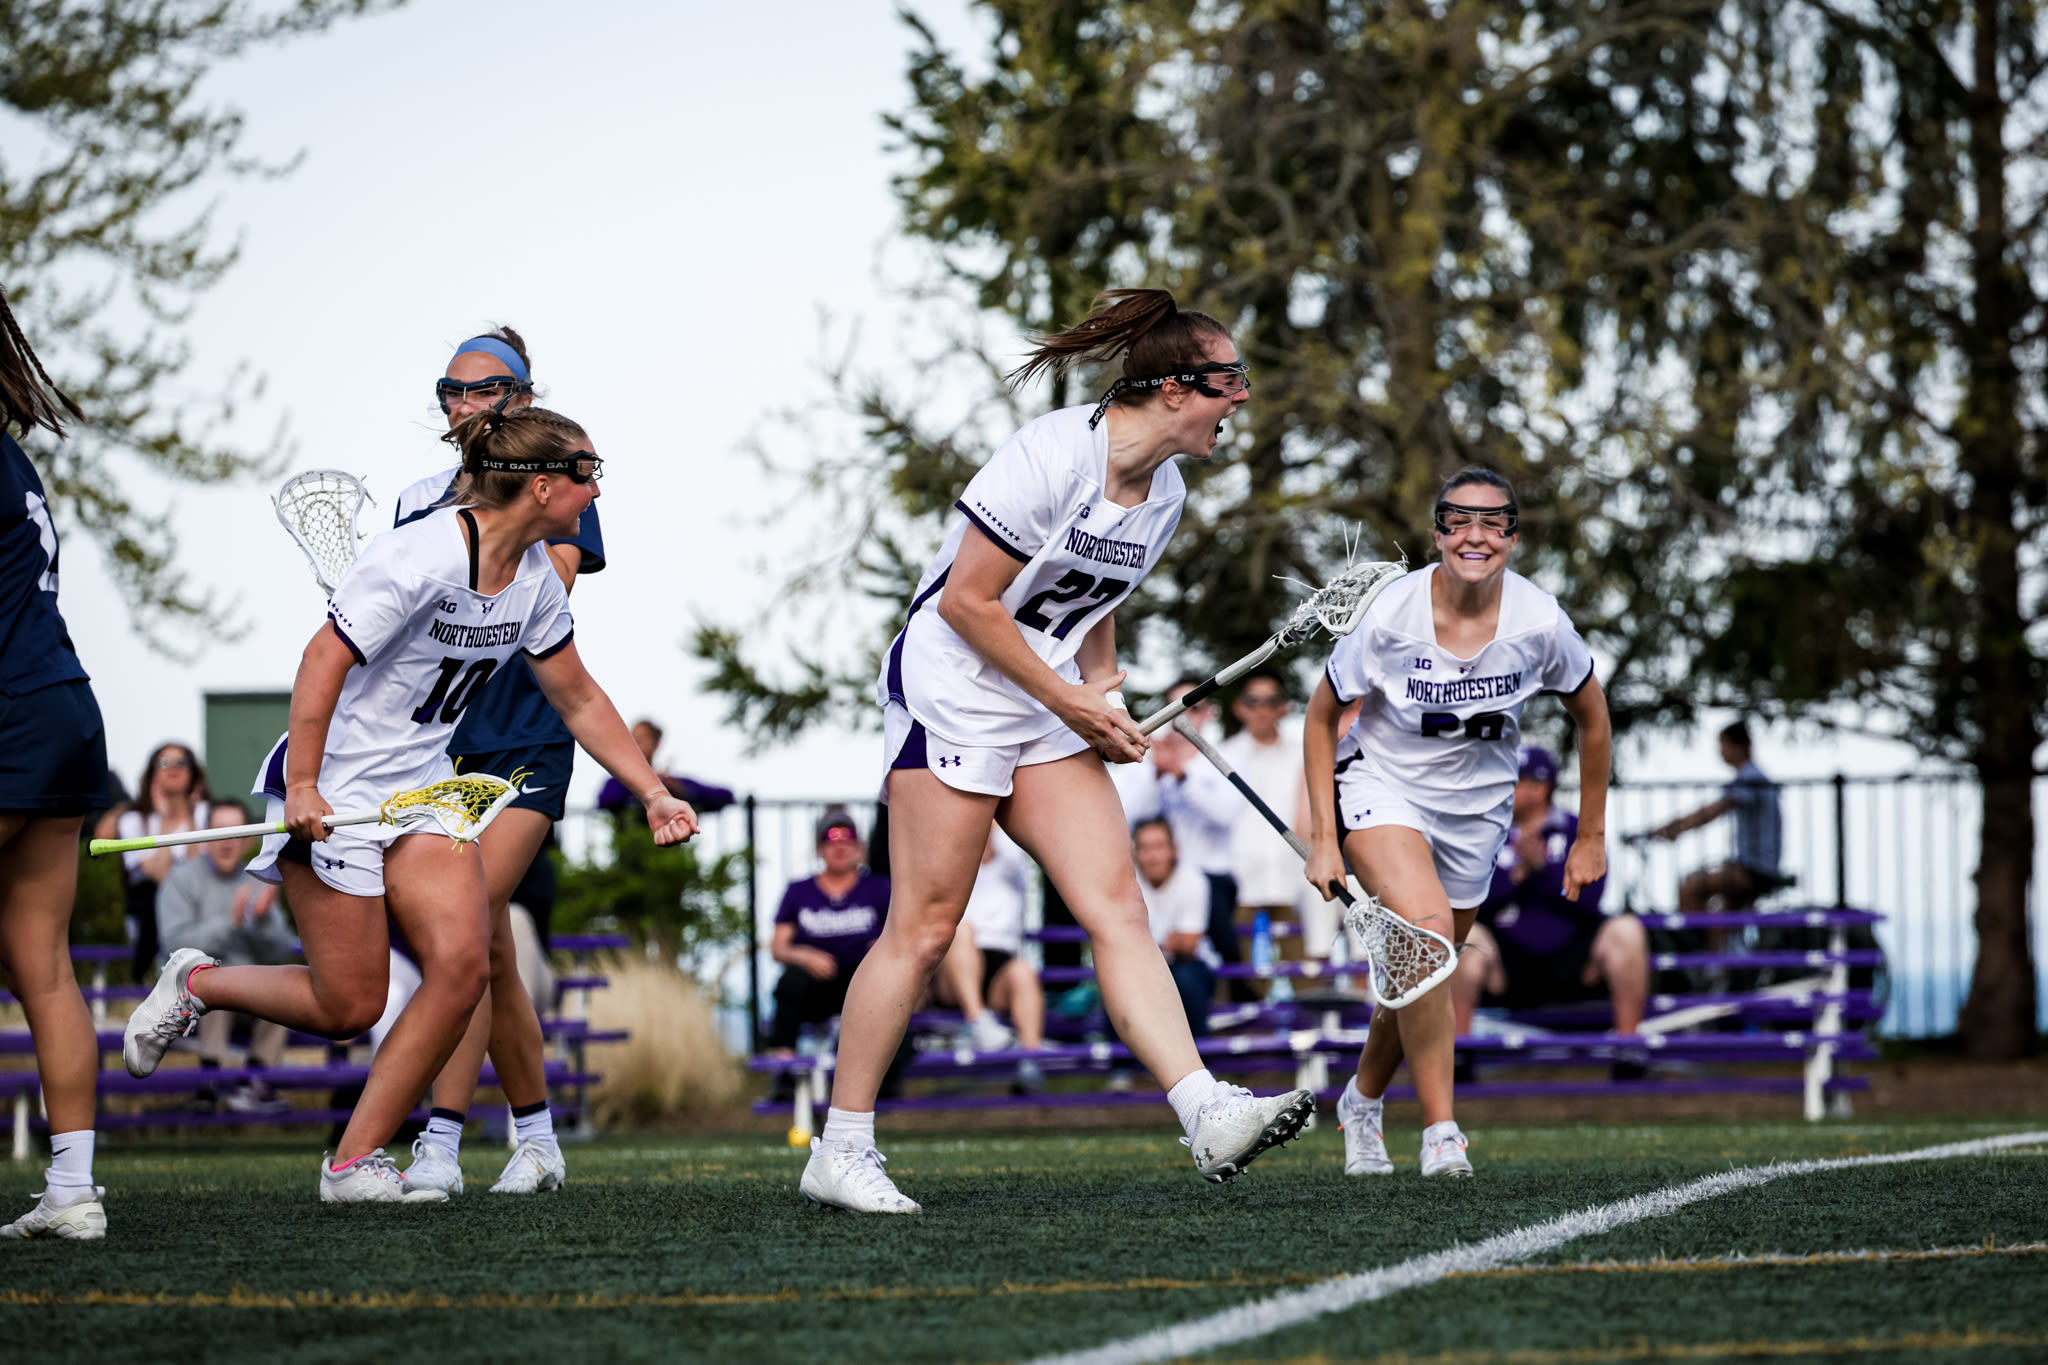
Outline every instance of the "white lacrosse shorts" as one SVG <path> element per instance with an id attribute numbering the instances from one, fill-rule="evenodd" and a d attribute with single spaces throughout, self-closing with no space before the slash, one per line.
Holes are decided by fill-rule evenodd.
<path id="1" fill-rule="evenodd" d="M 1512 794 L 1488 811 L 1475 814 L 1452 814 L 1426 810 L 1406 800 L 1377 772 L 1354 760 L 1336 775 L 1336 803 L 1340 826 L 1345 832 L 1391 826 L 1416 830 L 1428 841 L 1440 883 L 1453 910 L 1468 910 L 1481 904 L 1489 895 L 1494 867 L 1511 828 Z"/>
<path id="2" fill-rule="evenodd" d="M 959 744 L 931 733 L 899 703 L 891 702 L 884 709 L 885 761 L 887 770 L 926 768 L 952 789 L 1007 798 L 1013 791 L 1013 772 L 1018 768 L 1056 761 L 1090 749 L 1088 742 L 1063 725 L 1048 735 L 1022 744 L 976 746 Z M 886 776 L 882 796 L 886 801 Z"/>

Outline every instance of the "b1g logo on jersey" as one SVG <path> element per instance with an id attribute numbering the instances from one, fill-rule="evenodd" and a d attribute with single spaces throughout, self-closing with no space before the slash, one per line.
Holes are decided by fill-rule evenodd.
<path id="1" fill-rule="evenodd" d="M 436 608 L 441 612 L 447 614 L 455 614 L 458 609 L 458 604 L 452 600 L 444 599 L 438 599 L 435 604 Z"/>

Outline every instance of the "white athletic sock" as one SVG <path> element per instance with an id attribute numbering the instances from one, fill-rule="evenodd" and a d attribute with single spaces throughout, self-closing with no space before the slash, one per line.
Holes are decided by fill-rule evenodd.
<path id="1" fill-rule="evenodd" d="M 546 1102 L 537 1102 L 531 1112 L 522 1114 L 516 1109 L 511 1112 L 516 1142 L 537 1141 L 552 1144 L 556 1142 L 551 1109 Z"/>
<path id="2" fill-rule="evenodd" d="M 1347 1081 L 1344 1093 L 1340 1098 L 1340 1104 L 1350 1104 L 1364 1107 L 1369 1110 L 1374 1110 L 1383 1106 L 1383 1097 L 1376 1098 L 1364 1096 L 1357 1082 L 1355 1072 Z"/>
<path id="3" fill-rule="evenodd" d="M 87 1129 L 51 1135 L 52 1161 L 46 1172 L 46 1185 L 52 1203 L 62 1203 L 94 1189 L 92 1166 L 96 1137 L 95 1130 Z"/>
<path id="4" fill-rule="evenodd" d="M 875 1115 L 873 1111 L 862 1112 L 848 1111 L 833 1107 L 828 1109 L 827 1121 L 821 1138 L 826 1144 L 860 1149 L 873 1148 L 875 1144 Z"/>
<path id="5" fill-rule="evenodd" d="M 1167 1098 L 1188 1137 L 1193 1137 L 1200 1109 L 1213 1098 L 1220 1085 L 1209 1069 L 1204 1068 L 1191 1073 L 1179 1081 L 1168 1091 Z"/>
<path id="6" fill-rule="evenodd" d="M 443 1150 L 450 1158 L 459 1160 L 460 1147 L 465 1117 L 451 1110 L 436 1108 L 430 1111 L 430 1117 L 424 1129 L 423 1136 L 427 1142 Z"/>

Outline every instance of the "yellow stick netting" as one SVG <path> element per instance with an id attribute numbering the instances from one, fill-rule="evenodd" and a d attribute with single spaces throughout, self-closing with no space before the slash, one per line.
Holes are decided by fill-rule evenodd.
<path id="1" fill-rule="evenodd" d="M 531 770 L 519 769 L 509 780 L 486 774 L 460 775 L 417 789 L 396 794 L 379 807 L 380 818 L 385 824 L 405 823 L 401 812 L 414 812 L 413 820 L 426 813 L 457 839 L 484 818 L 507 792 L 521 783 Z"/>

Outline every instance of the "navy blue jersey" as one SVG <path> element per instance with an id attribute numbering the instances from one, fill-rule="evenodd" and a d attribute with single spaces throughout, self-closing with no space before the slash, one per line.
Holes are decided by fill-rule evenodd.
<path id="1" fill-rule="evenodd" d="M 59 547 L 43 484 L 27 456 L 12 438 L 0 432 L 0 695 L 17 696 L 62 682 L 87 679 L 57 605 Z"/>
<path id="2" fill-rule="evenodd" d="M 446 751 L 454 756 L 569 742 L 572 738 L 566 725 L 548 702 L 523 655 L 516 656 L 497 671 L 464 711 Z M 416 483 L 399 496 L 394 525 L 398 527 L 431 513 L 454 492 L 454 471 Z M 598 508 L 594 501 L 581 516 L 576 536 L 549 541 L 550 545 L 574 544 L 583 556 L 579 575 L 601 571 L 606 564 Z"/>

